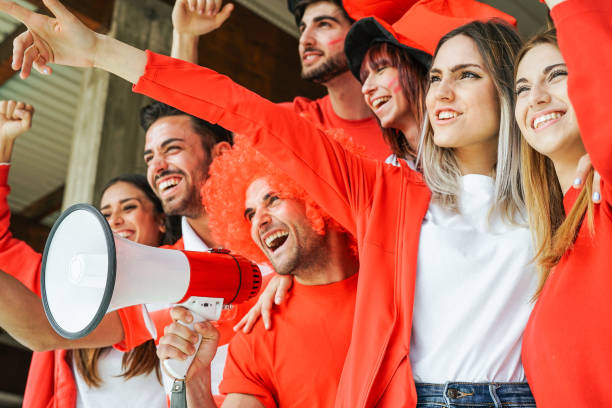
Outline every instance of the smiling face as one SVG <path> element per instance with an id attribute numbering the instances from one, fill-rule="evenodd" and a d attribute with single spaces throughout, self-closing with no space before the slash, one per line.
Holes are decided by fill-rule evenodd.
<path id="1" fill-rule="evenodd" d="M 153 190 L 162 202 L 166 215 L 182 215 L 191 218 L 196 218 L 202 215 L 204 211 L 201 201 L 200 189 L 206 179 L 211 158 L 202 145 L 201 136 L 194 131 L 188 116 L 182 115 L 161 117 L 151 125 L 146 133 L 144 159 L 147 166 L 147 178 Z"/>
<path id="2" fill-rule="evenodd" d="M 306 215 L 304 203 L 294 199 L 282 199 L 269 186 L 265 179 L 261 178 L 252 182 L 246 190 L 245 203 L 245 218 L 250 224 L 251 238 L 267 257 L 277 273 L 282 274 L 290 274 L 299 276 L 299 272 L 318 262 L 317 258 L 320 248 L 324 246 L 325 237 L 314 231 Z"/>
<path id="3" fill-rule="evenodd" d="M 299 25 L 300 36 L 299 41 L 299 53 L 302 65 L 302 78 L 308 80 L 319 83 L 325 83 L 337 76 L 348 71 L 347 61 L 344 52 L 344 40 L 350 28 L 351 24 L 343 14 L 341 9 L 335 4 L 326 1 L 322 1 L 307 5 Z"/>
<path id="4" fill-rule="evenodd" d="M 364 78 L 362 86 L 362 91 L 366 103 L 378 118 L 383 128 L 394 128 L 404 131 L 407 126 L 414 122 L 410 109 L 409 102 L 402 89 L 399 77 L 398 69 L 387 64 L 383 64 L 378 66 L 368 66 L 364 71 Z"/>
<path id="5" fill-rule="evenodd" d="M 163 216 L 155 214 L 154 205 L 146 196 L 144 192 L 132 184 L 120 181 L 112 185 L 106 189 L 102 197 L 100 205 L 100 211 L 107 220 L 113 232 L 122 237 L 141 244 L 152 246 L 158 246 L 161 240 L 161 236 L 165 230 L 163 222 Z"/>
<path id="6" fill-rule="evenodd" d="M 434 134 L 434 143 L 441 147 L 458 149 L 483 147 L 490 151 L 496 151 L 500 119 L 500 109 L 498 95 L 492 78 L 474 41 L 465 35 L 457 35 L 447 41 L 440 47 L 430 70 L 430 87 L 427 93 L 426 102 L 429 118 Z"/>
<path id="7" fill-rule="evenodd" d="M 559 50 L 555 45 L 543 43 L 535 46 L 524 55 L 517 68 L 516 83 L 515 90 L 517 95 L 515 111 L 515 117 L 522 134 L 530 145 L 538 152 L 547 156 L 554 161 L 557 157 L 570 155 L 574 157 L 580 157 L 585 151 L 580 136 L 577 120 L 567 92 L 567 68 Z"/>

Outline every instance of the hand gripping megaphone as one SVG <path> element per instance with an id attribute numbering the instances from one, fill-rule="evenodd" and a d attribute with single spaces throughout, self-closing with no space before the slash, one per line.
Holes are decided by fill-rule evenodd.
<path id="1" fill-rule="evenodd" d="M 48 319 L 54 329 L 65 338 L 76 339 L 86 336 L 96 328 L 106 313 L 129 306 L 148 303 L 180 303 L 194 312 L 194 321 L 217 320 L 224 305 L 246 301 L 257 294 L 261 285 L 261 274 L 257 265 L 240 256 L 233 255 L 226 251 L 197 252 L 163 249 L 142 245 L 114 235 L 102 214 L 89 204 L 75 204 L 63 212 L 54 225 L 46 242 L 41 271 L 41 287 L 43 306 Z M 164 363 L 167 369 L 175 378 L 183 378 L 192 362 L 167 359 Z"/>

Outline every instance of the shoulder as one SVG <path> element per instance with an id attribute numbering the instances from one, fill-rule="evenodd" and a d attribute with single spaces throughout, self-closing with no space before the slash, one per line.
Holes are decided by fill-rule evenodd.
<path id="1" fill-rule="evenodd" d="M 287 106 L 293 107 L 294 111 L 298 113 L 305 111 L 317 110 L 321 111 L 324 104 L 328 98 L 328 96 L 314 100 L 304 97 L 298 96 L 291 102 L 286 103 Z"/>
<path id="2" fill-rule="evenodd" d="M 185 250 L 184 245 L 183 238 L 181 238 L 173 244 L 171 245 L 163 245 L 158 248 L 165 249 Z"/>

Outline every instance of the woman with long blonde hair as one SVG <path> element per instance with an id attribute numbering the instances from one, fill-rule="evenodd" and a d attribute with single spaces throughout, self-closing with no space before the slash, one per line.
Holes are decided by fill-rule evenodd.
<path id="1" fill-rule="evenodd" d="M 612 5 L 606 0 L 547 0 L 556 27 L 528 40 L 517 58 L 515 91 L 517 95 L 515 115 L 523 135 L 522 149 L 525 195 L 537 251 L 536 259 L 540 274 L 537 302 L 525 332 L 523 344 L 523 361 L 538 407 L 592 407 L 609 405 L 608 378 L 612 365 L 612 331 L 609 322 L 612 317 L 612 279 L 610 256 L 612 249 L 612 190 L 612 128 L 610 124 L 608 99 L 612 91 L 612 87 L 607 79 L 612 62 Z M 589 153 L 595 169 L 602 176 L 601 193 L 601 205 L 591 202 L 593 170 L 589 174 L 581 191 L 571 188 L 575 169 L 584 153 Z"/>

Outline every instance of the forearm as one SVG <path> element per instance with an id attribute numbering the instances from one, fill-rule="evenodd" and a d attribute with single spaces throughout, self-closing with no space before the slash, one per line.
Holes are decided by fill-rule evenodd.
<path id="1" fill-rule="evenodd" d="M 100 324 L 90 335 L 78 340 L 70 340 L 61 336 L 53 329 L 48 321 L 40 298 L 16 279 L 0 270 L 0 324 L 10 335 L 30 349 L 37 351 L 44 351 L 58 349 L 68 349 L 88 347 L 101 347 L 110 346 L 121 341 L 123 337 L 123 330 L 117 312 L 106 315 Z"/>
<path id="2" fill-rule="evenodd" d="M 198 49 L 199 37 L 194 35 L 186 34 L 182 34 L 174 30 L 173 33 L 173 39 L 172 44 L 171 55 L 173 58 L 177 58 L 186 61 L 196 64 L 198 63 Z"/>
<path id="3" fill-rule="evenodd" d="M 96 49 L 94 59 L 94 67 L 99 68 L 114 74 L 132 83 L 138 82 L 138 79 L 143 75 L 147 60 L 146 55 L 144 51 L 105 35 L 100 34 L 96 34 L 97 38 Z"/>
<path id="4" fill-rule="evenodd" d="M 0 163 L 8 163 L 11 161 L 12 153 L 14 145 L 14 140 L 7 141 L 5 140 L 0 139 Z"/>
<path id="5" fill-rule="evenodd" d="M 212 394 L 211 387 L 211 383 L 210 366 L 209 366 L 197 373 L 194 373 L 186 383 L 187 405 L 190 408 L 217 408 L 217 405 Z"/>
<path id="6" fill-rule="evenodd" d="M 606 183 L 612 183 L 612 163 L 610 159 L 612 152 L 612 126 L 609 120 L 609 107 L 605 102 L 612 91 L 612 84 L 600 78 L 607 78 L 609 68 L 612 64 L 612 4 L 606 0 L 572 0 L 564 2 L 553 9 L 551 13 L 557 29 L 559 45 L 568 69 L 568 93 L 578 120 L 581 136 L 594 167 L 599 172 Z"/>
<path id="7" fill-rule="evenodd" d="M 51 345 L 62 341 L 62 338 L 53 330 L 46 317 L 41 300 L 39 297 L 29 290 L 20 282 L 16 279 L 0 270 L 0 326 L 4 328 L 10 335 L 30 349 L 37 351 L 43 351 L 52 349 Z"/>

